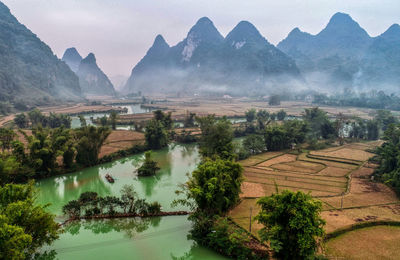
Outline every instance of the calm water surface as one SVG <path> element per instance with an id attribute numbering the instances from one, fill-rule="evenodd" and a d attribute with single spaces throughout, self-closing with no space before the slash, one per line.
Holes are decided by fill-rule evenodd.
<path id="1" fill-rule="evenodd" d="M 136 218 L 109 220 L 103 220 L 83 221 L 71 224 L 65 228 L 66 232 L 49 248 L 55 250 L 57 254 L 57 259 L 194 259 L 226 259 L 205 248 L 196 246 L 193 241 L 187 239 L 187 235 L 190 228 L 190 223 L 185 216 L 169 216 L 171 217 L 148 218 L 144 219 Z M 155 177 L 137 177 L 136 171 L 143 161 L 143 153 L 113 162 L 86 169 L 78 172 L 46 179 L 40 181 L 36 184 L 39 189 L 38 202 L 42 204 L 51 204 L 48 210 L 57 215 L 57 219 L 61 221 L 63 218 L 61 210 L 62 206 L 70 200 L 77 199 L 82 192 L 89 191 L 94 191 L 102 196 L 111 195 L 119 196 L 122 186 L 126 184 L 132 184 L 140 197 L 152 201 L 160 202 L 164 211 L 185 209 L 183 207 L 171 208 L 171 202 L 178 197 L 175 193 L 179 185 L 187 180 L 186 174 L 193 171 L 200 160 L 196 145 L 182 145 L 172 144 L 168 148 L 153 152 L 153 157 L 158 163 L 161 169 Z M 108 173 L 116 179 L 114 184 L 108 183 L 104 176 Z"/>

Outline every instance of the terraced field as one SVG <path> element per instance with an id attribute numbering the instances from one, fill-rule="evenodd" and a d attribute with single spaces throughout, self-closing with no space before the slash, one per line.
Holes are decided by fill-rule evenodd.
<path id="1" fill-rule="evenodd" d="M 244 169 L 244 176 L 245 180 L 242 187 L 242 201 L 236 208 L 231 211 L 230 215 L 237 223 L 249 230 L 250 211 L 254 217 L 260 210 L 256 204 L 258 198 L 269 195 L 275 192 L 287 189 L 294 191 L 310 192 L 313 197 L 320 199 L 323 203 L 323 211 L 322 216 L 327 222 L 326 229 L 328 233 L 340 228 L 360 222 L 379 220 L 391 220 L 400 221 L 400 202 L 393 191 L 385 185 L 371 181 L 370 176 L 376 166 L 367 162 L 368 158 L 374 155 L 367 151 L 381 144 L 380 140 L 375 142 L 348 144 L 343 146 L 330 148 L 318 151 L 312 151 L 295 155 L 289 151 L 279 152 L 270 152 L 251 157 L 241 162 Z M 256 235 L 260 227 L 253 220 L 251 232 Z"/>

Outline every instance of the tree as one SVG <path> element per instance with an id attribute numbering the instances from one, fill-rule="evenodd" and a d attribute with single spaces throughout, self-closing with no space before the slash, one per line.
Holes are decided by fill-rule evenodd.
<path id="1" fill-rule="evenodd" d="M 243 142 L 243 146 L 245 150 L 249 152 L 251 154 L 257 154 L 262 152 L 266 150 L 265 142 L 263 136 L 257 135 L 249 135 L 251 136 L 247 136 Z"/>
<path id="2" fill-rule="evenodd" d="M 258 110 L 256 118 L 257 116 L 258 127 L 260 130 L 264 130 L 266 126 L 269 123 L 267 123 L 270 116 L 269 112 L 265 110 Z"/>
<path id="3" fill-rule="evenodd" d="M 246 120 L 249 123 L 253 122 L 255 120 L 256 116 L 256 111 L 255 109 L 251 109 L 245 112 Z"/>
<path id="4" fill-rule="evenodd" d="M 118 115 L 116 111 L 112 111 L 110 114 L 110 116 L 109 116 L 112 128 L 112 130 L 116 130 L 116 123 Z"/>
<path id="5" fill-rule="evenodd" d="M 151 176 L 156 174 L 157 170 L 161 169 L 157 166 L 157 162 L 152 159 L 151 155 L 151 151 L 147 151 L 146 153 L 145 151 L 145 160 L 142 166 L 138 168 L 138 175 L 141 176 Z"/>
<path id="6" fill-rule="evenodd" d="M 379 129 L 378 122 L 374 120 L 369 120 L 367 123 L 367 136 L 368 140 L 377 140 L 379 137 Z"/>
<path id="7" fill-rule="evenodd" d="M 76 162 L 84 166 L 90 166 L 95 165 L 98 161 L 98 157 L 100 150 L 107 138 L 111 132 L 108 128 L 104 127 L 87 126 L 76 130 L 75 135 L 77 140 L 77 144 L 76 148 L 77 152 L 76 157 Z"/>
<path id="8" fill-rule="evenodd" d="M 124 206 L 124 213 L 128 212 L 129 213 L 135 213 L 135 209 L 134 204 L 135 206 L 135 200 L 137 196 L 137 194 L 134 189 L 133 185 L 124 185 L 121 190 L 121 201 L 123 202 Z"/>
<path id="9" fill-rule="evenodd" d="M 82 115 L 77 116 L 79 117 L 80 122 L 80 126 L 82 127 L 86 127 L 87 126 L 87 122 L 84 116 Z"/>
<path id="10" fill-rule="evenodd" d="M 277 114 L 277 118 L 279 121 L 283 121 L 285 118 L 287 114 L 286 113 L 283 109 L 282 109 L 278 111 Z"/>
<path id="11" fill-rule="evenodd" d="M 334 132 L 334 128 L 329 120 L 329 119 L 326 112 L 316 107 L 313 108 L 305 109 L 305 113 L 303 115 L 303 120 L 308 123 L 310 127 L 311 133 L 310 131 L 311 137 L 311 139 L 318 139 L 323 136 L 325 138 L 332 134 L 332 129 Z"/>
<path id="12" fill-rule="evenodd" d="M 4 128 L 0 128 L 0 145 L 2 149 L 2 153 L 3 152 L 10 149 L 11 148 L 11 144 L 15 136 L 16 136 L 13 130 L 11 129 Z"/>
<path id="13" fill-rule="evenodd" d="M 201 132 L 201 136 L 199 146 L 201 155 L 204 157 L 214 157 L 218 156 L 222 158 L 230 158 L 234 157 L 234 149 L 232 141 L 233 141 L 233 135 L 232 124 L 226 117 L 218 121 L 216 120 L 214 115 L 210 115 L 205 117 L 199 117 L 196 119 L 200 126 Z"/>
<path id="14" fill-rule="evenodd" d="M 188 219 L 194 223 L 190 232 L 190 238 L 194 239 L 200 244 L 207 244 L 207 236 L 210 234 L 218 215 L 222 215 L 238 203 L 241 184 L 243 179 L 242 174 L 243 169 L 240 164 L 231 160 L 224 160 L 219 158 L 213 160 L 206 158 L 198 167 L 198 169 L 193 172 L 192 175 L 179 193 L 184 193 L 186 198 L 173 202 L 176 204 L 182 204 L 190 207 L 192 211 Z"/>
<path id="15" fill-rule="evenodd" d="M 189 111 L 187 111 L 184 122 L 184 127 L 193 127 L 195 122 L 195 118 L 196 114 L 194 113 L 189 113 Z"/>
<path id="16" fill-rule="evenodd" d="M 104 115 L 104 116 L 100 118 L 100 122 L 101 126 L 105 127 L 106 126 L 108 125 L 108 121 L 107 116 Z"/>
<path id="17" fill-rule="evenodd" d="M 155 119 L 151 119 L 148 123 L 145 130 L 145 137 L 146 143 L 148 148 L 153 149 L 160 149 L 167 146 L 169 141 L 168 134 L 165 127 L 164 126 L 161 122 L 161 121 Z"/>
<path id="18" fill-rule="evenodd" d="M 37 250 L 46 244 L 50 244 L 58 238 L 59 230 L 59 224 L 54 221 L 54 216 L 46 212 L 44 207 L 37 205 L 34 200 L 35 195 L 33 183 L 27 185 L 7 184 L 0 188 L 0 258 L 13 259 L 11 256 L 18 258 L 28 258 L 34 254 Z"/>
<path id="19" fill-rule="evenodd" d="M 42 125 L 42 126 L 46 124 L 45 122 L 44 119 L 45 118 L 44 116 L 39 109 L 35 108 L 35 109 L 29 112 L 28 111 L 28 116 L 32 125 L 32 126 L 36 126 L 40 124 Z M 45 124 L 43 124 L 44 122 Z"/>
<path id="20" fill-rule="evenodd" d="M 278 151 L 280 150 L 289 148 L 291 143 L 290 137 L 284 128 L 280 126 L 274 126 L 266 128 L 264 135 L 265 145 L 268 151 Z"/>
<path id="21" fill-rule="evenodd" d="M 273 106 L 278 105 L 280 105 L 280 96 L 278 95 L 271 95 L 269 98 L 269 105 Z"/>
<path id="22" fill-rule="evenodd" d="M 261 206 L 261 211 L 256 217 L 259 223 L 265 226 L 258 232 L 262 241 L 269 241 L 272 248 L 279 258 L 286 259 L 307 259 L 314 254 L 318 244 L 317 239 L 323 235 L 325 222 L 320 216 L 322 209 L 322 202 L 313 199 L 311 195 L 299 191 L 295 192 L 285 190 L 279 194 L 274 194 L 268 197 L 263 197 L 256 203 Z"/>
<path id="23" fill-rule="evenodd" d="M 171 112 L 169 112 L 166 114 L 160 110 L 157 110 L 153 112 L 154 116 L 154 120 L 158 121 L 168 130 L 172 129 L 173 125 L 172 115 Z"/>
<path id="24" fill-rule="evenodd" d="M 17 114 L 14 119 L 14 123 L 20 128 L 27 128 L 28 126 L 28 122 L 29 124 L 27 116 L 23 113 L 19 113 L 21 114 Z"/>

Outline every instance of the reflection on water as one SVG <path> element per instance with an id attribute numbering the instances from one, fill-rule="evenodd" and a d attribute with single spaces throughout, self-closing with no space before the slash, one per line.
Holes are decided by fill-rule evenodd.
<path id="1" fill-rule="evenodd" d="M 57 252 L 56 259 L 149 259 L 153 260 L 164 259 L 226 259 L 207 249 L 195 245 L 192 241 L 186 239 L 191 226 L 186 216 L 172 216 L 174 217 L 138 218 L 117 219 L 105 220 L 93 220 L 70 223 L 65 229 L 65 231 L 53 245 L 45 249 Z"/>
<path id="2" fill-rule="evenodd" d="M 72 223 L 65 227 L 65 231 L 52 246 L 42 249 L 50 251 L 47 259 L 54 259 L 54 253 L 57 252 L 56 259 L 146 259 L 156 260 L 173 259 L 226 259 L 205 248 L 196 246 L 193 241 L 186 239 L 191 226 L 186 216 L 171 216 L 169 217 L 143 218 L 134 218 L 84 221 Z M 144 155 L 140 154 L 66 175 L 54 177 L 38 181 L 36 185 L 40 188 L 38 195 L 38 201 L 42 204 L 52 203 L 48 210 L 60 217 L 62 206 L 69 201 L 78 198 L 80 194 L 86 191 L 95 191 L 101 196 L 113 195 L 120 196 L 120 191 L 123 185 L 132 184 L 139 196 L 150 202 L 157 201 L 161 203 L 164 211 L 179 210 L 186 208 L 171 208 L 172 201 L 177 198 L 175 192 L 180 184 L 187 180 L 186 174 L 193 171 L 196 167 L 200 160 L 197 147 L 193 144 L 183 145 L 174 144 L 167 148 L 153 152 L 153 157 L 159 164 L 161 169 L 155 177 L 138 177 L 136 171 L 144 159 Z M 104 176 L 108 173 L 116 179 L 114 184 L 108 183 Z"/>
<path id="3" fill-rule="evenodd" d="M 172 201 L 177 198 L 175 192 L 178 188 L 179 184 L 184 183 L 187 179 L 186 173 L 193 171 L 200 160 L 197 148 L 194 144 L 184 145 L 178 145 L 174 144 L 167 148 L 153 152 L 153 157 L 158 163 L 161 169 L 157 172 L 156 176 L 146 177 L 137 177 L 137 170 L 141 165 L 145 157 L 142 153 L 133 156 L 97 166 L 85 169 L 81 171 L 60 176 L 56 176 L 38 181 L 36 185 L 40 188 L 38 195 L 38 201 L 42 204 L 52 204 L 48 209 L 53 213 L 60 217 L 62 206 L 71 200 L 77 199 L 81 193 L 88 191 L 95 191 L 101 196 L 106 196 L 111 195 L 120 196 L 120 191 L 125 184 L 133 185 L 140 198 L 144 198 L 150 202 L 155 201 L 159 201 L 165 211 L 172 210 L 171 205 Z M 115 183 L 108 183 L 105 178 L 106 173 L 114 177 Z"/>

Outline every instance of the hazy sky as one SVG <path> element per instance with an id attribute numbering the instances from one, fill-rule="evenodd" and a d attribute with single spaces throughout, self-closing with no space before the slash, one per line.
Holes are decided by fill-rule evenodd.
<path id="1" fill-rule="evenodd" d="M 108 76 L 121 75 L 129 75 L 132 68 L 144 55 L 152 43 L 157 34 L 162 34 L 169 45 L 174 45 L 185 38 L 186 34 L 199 18 L 206 16 L 212 20 L 220 32 L 224 37 L 240 20 L 247 20 L 251 22 L 258 28 L 262 35 L 275 45 L 284 38 L 294 27 L 298 27 L 302 30 L 313 34 L 318 33 L 327 23 L 332 15 L 338 11 L 348 13 L 372 36 L 379 35 L 394 23 L 400 23 L 400 0 L 238 0 L 106 0 L 0 0 L 4 2 L 15 16 L 52 48 L 58 57 L 62 57 L 64 50 L 69 47 L 75 46 L 83 57 L 91 51 L 95 54 L 99 65 Z"/>

